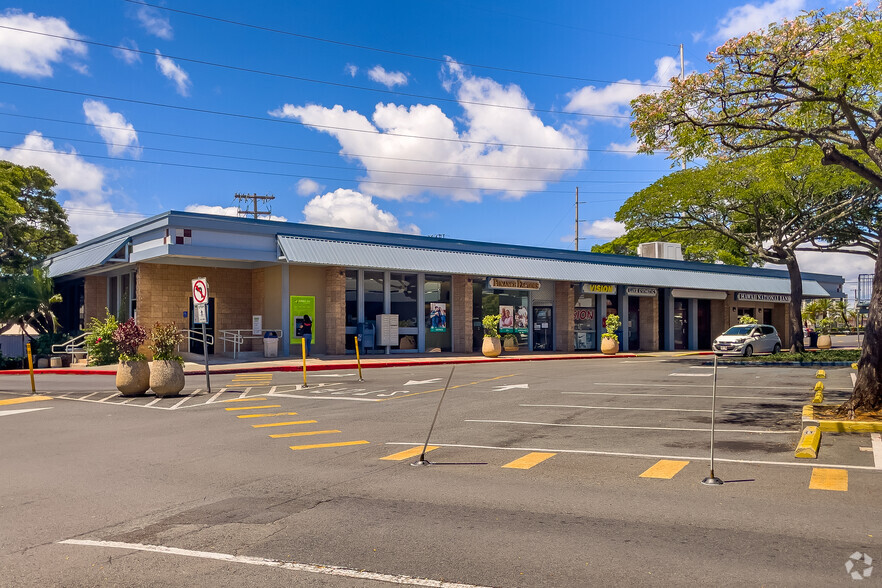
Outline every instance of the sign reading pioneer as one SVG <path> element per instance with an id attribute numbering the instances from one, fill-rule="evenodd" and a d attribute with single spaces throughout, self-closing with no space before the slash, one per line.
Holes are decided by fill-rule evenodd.
<path id="1" fill-rule="evenodd" d="M 740 292 L 736 294 L 736 301 L 753 302 L 791 303 L 791 295 L 785 294 L 775 294 L 753 293 L 744 293 Z"/>
<path id="2" fill-rule="evenodd" d="M 495 289 L 507 289 L 530 290 L 539 290 L 541 285 L 539 281 L 535 280 L 523 279 L 501 278 L 491 278 L 489 281 L 490 288 Z"/>

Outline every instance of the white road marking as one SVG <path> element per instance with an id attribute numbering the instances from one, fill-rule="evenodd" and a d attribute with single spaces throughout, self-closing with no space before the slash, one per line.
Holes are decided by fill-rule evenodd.
<path id="1" fill-rule="evenodd" d="M 123 405 L 127 404 L 131 402 L 137 398 L 135 397 L 131 397 L 117 404 Z"/>
<path id="2" fill-rule="evenodd" d="M 441 378 L 433 378 L 435 379 L 424 380 L 420 381 L 410 380 L 402 386 L 406 387 L 413 385 L 419 385 L 430 384 L 441 380 Z"/>
<path id="3" fill-rule="evenodd" d="M 157 403 L 163 398 L 161 397 L 156 397 L 155 399 L 143 406 L 147 407 L 151 407 Z"/>
<path id="4" fill-rule="evenodd" d="M 101 393 L 99 392 L 93 392 L 79 399 L 80 400 L 85 400 L 95 395 Z"/>
<path id="5" fill-rule="evenodd" d="M 102 399 L 96 402 L 102 402 L 102 403 L 110 399 L 115 397 L 120 396 L 121 393 L 120 392 L 116 392 L 107 397 Z"/>
<path id="6" fill-rule="evenodd" d="M 875 469 L 879 469 L 882 470 L 882 434 L 878 433 L 871 433 L 871 443 L 874 457 Z"/>
<path id="7" fill-rule="evenodd" d="M 226 391 L 226 388 L 223 388 L 209 399 L 207 400 L 205 404 L 209 404 L 212 403 L 220 396 Z"/>
<path id="8" fill-rule="evenodd" d="M 677 372 L 669 374 L 669 376 L 680 377 L 709 377 L 713 375 L 712 373 L 675 373 Z"/>
<path id="9" fill-rule="evenodd" d="M 175 404 L 169 408 L 171 409 L 169 410 L 173 410 L 177 408 L 188 400 L 194 395 L 195 395 L 195 391 L 193 394 L 187 395 Z"/>
<path id="10" fill-rule="evenodd" d="M 134 551 L 141 551 L 206 559 L 228 562 L 279 568 L 294 571 L 385 582 L 394 584 L 443 588 L 487 588 L 475 585 L 420 578 L 402 575 L 394 575 L 353 569 L 339 566 L 297 563 L 254 557 L 192 550 L 156 545 L 150 545 L 109 541 L 85 540 L 70 539 L 58 542 L 62 544 L 124 549 Z"/>
<path id="11" fill-rule="evenodd" d="M 381 401 L 380 399 L 368 398 L 355 398 L 344 396 L 312 396 L 283 393 L 276 393 L 273 397 L 283 397 L 299 399 L 309 399 L 355 401 L 370 402 L 377 402 Z"/>
<path id="12" fill-rule="evenodd" d="M 0 417 L 4 416 L 8 416 L 25 413 L 50 409 L 54 407 L 42 407 L 40 408 L 19 409 L 13 410 L 8 410 L 0 411 Z"/>
<path id="13" fill-rule="evenodd" d="M 711 394 L 702 395 L 694 394 L 659 394 L 637 393 L 620 393 L 598 392 L 560 392 L 564 395 L 588 395 L 611 396 L 629 396 L 653 398 L 658 397 L 685 398 L 712 398 Z M 770 396 L 731 396 L 717 395 L 716 398 L 721 399 L 765 400 L 765 401 L 782 403 L 791 402 L 805 405 L 805 399 L 798 398 L 794 399 L 781 398 Z M 707 385 L 701 387 L 707 389 Z"/>
<path id="14" fill-rule="evenodd" d="M 617 429 L 653 430 L 674 431 L 710 432 L 710 428 L 661 427 L 614 425 L 582 424 L 562 423 L 551 423 L 520 421 L 480 419 L 467 419 L 463 422 L 489 423 L 492 424 L 513 424 L 539 426 L 562 427 Z M 799 431 L 778 431 L 739 429 L 726 429 L 714 428 L 717 433 L 773 434 L 799 435 Z"/>
<path id="15" fill-rule="evenodd" d="M 708 413 L 713 412 L 709 409 L 690 409 L 668 408 L 621 407 L 597 406 L 570 405 L 549 404 L 520 404 L 521 407 L 548 407 L 592 409 L 603 410 L 625 410 L 648 411 L 661 411 L 684 412 L 703 412 Z M 741 414 L 745 411 L 726 410 L 728 411 L 716 411 L 718 412 L 734 414 Z M 763 413 L 774 413 L 789 412 L 789 410 L 781 411 L 771 411 L 764 409 Z"/>
<path id="16" fill-rule="evenodd" d="M 707 389 L 711 385 L 670 384 L 646 383 L 638 383 L 610 382 L 606 383 L 602 382 L 595 382 L 594 386 L 603 386 L 607 387 L 611 386 L 644 387 L 669 387 L 686 388 L 690 387 Z M 759 384 L 749 386 L 737 385 L 726 385 L 718 384 L 716 388 L 753 389 L 757 389 L 772 390 L 776 389 L 785 390 L 793 390 L 800 385 L 784 386 L 771 386 Z M 850 390 L 842 389 L 826 388 L 827 391 L 831 391 L 850 392 Z"/>
<path id="17" fill-rule="evenodd" d="M 239 398 L 243 398 L 247 396 L 251 390 L 252 389 L 251 387 L 247 387 L 240 395 Z"/>
<path id="18" fill-rule="evenodd" d="M 851 373 L 850 374 L 853 388 L 856 384 L 857 374 L 853 372 Z"/>
<path id="19" fill-rule="evenodd" d="M 629 457 L 653 459 L 689 460 L 700 461 L 710 461 L 709 456 L 698 457 L 694 456 L 685 456 L 658 454 L 648 454 L 624 452 L 615 452 L 592 450 L 583 450 L 523 447 L 510 447 L 438 443 L 433 441 L 432 446 L 473 449 L 483 449 L 524 452 L 538 452 L 563 453 L 617 457 Z M 863 466 L 832 464 L 824 464 L 800 462 L 785 462 L 714 457 L 714 462 L 721 462 L 747 464 L 793 466 L 798 467 L 816 467 L 820 466 L 832 468 L 873 471 L 877 469 L 870 466 Z M 391 445 L 419 446 L 424 443 L 424 439 L 420 441 L 402 442 L 387 442 L 384 444 Z"/>
<path id="20" fill-rule="evenodd" d="M 331 374 L 310 374 L 310 377 L 333 377 L 337 378 L 342 377 L 348 377 L 358 375 L 355 373 L 349 373 L 339 374 L 333 373 Z"/>
<path id="21" fill-rule="evenodd" d="M 714 366 L 690 366 L 690 369 L 714 369 Z M 718 369 L 728 369 L 728 366 L 718 366 Z"/>
<path id="22" fill-rule="evenodd" d="M 512 389 L 528 389 L 530 385 L 526 384 L 518 384 L 516 385 L 504 385 L 495 387 L 493 391 L 504 391 Z"/>

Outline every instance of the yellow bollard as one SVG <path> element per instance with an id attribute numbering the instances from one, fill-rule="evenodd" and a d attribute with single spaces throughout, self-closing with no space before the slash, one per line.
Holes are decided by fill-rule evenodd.
<path id="1" fill-rule="evenodd" d="M 816 374 L 816 378 L 820 379 L 824 379 L 826 378 L 826 374 L 825 370 L 821 369 L 819 369 Z"/>
<path id="2" fill-rule="evenodd" d="M 364 382 L 362 375 L 362 370 L 360 362 L 359 335 L 355 335 L 355 347 L 357 359 L 357 363 L 359 376 L 359 382 Z"/>
<path id="3" fill-rule="evenodd" d="M 819 381 L 815 383 L 814 390 L 816 392 L 823 392 L 824 390 L 824 386 L 823 382 Z"/>
<path id="4" fill-rule="evenodd" d="M 27 343 L 27 351 L 30 379 L 33 394 L 36 394 L 35 385 L 33 362 L 32 352 L 30 343 Z"/>
<path id="5" fill-rule="evenodd" d="M 305 337 L 302 337 L 301 340 L 302 356 L 303 370 L 303 387 L 306 388 L 308 387 L 307 381 L 306 366 L 306 344 Z"/>
<path id="6" fill-rule="evenodd" d="M 857 368 L 858 370 L 858 362 L 857 364 L 856 362 L 851 364 L 851 368 L 856 370 Z"/>
<path id="7" fill-rule="evenodd" d="M 813 404 L 819 404 L 823 403 L 823 392 L 824 391 L 820 390 L 816 392 L 812 401 Z"/>

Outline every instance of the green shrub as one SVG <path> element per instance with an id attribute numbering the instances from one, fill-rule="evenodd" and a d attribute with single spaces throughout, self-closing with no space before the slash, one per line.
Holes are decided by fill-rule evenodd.
<path id="1" fill-rule="evenodd" d="M 175 323 L 162 324 L 157 322 L 152 329 L 152 339 L 149 347 L 153 355 L 153 360 L 168 360 L 177 361 L 183 365 L 183 358 L 177 354 L 177 346 L 183 339 L 183 335 L 177 328 Z"/>
<path id="2" fill-rule="evenodd" d="M 601 335 L 602 338 L 610 339 L 618 341 L 618 336 L 616 332 L 621 326 L 621 320 L 619 316 L 615 314 L 611 314 L 606 317 L 606 332 Z"/>
<path id="3" fill-rule="evenodd" d="M 749 315 L 741 315 L 743 316 L 739 316 L 739 324 L 745 325 L 746 324 L 758 324 L 758 320 L 756 318 Z"/>
<path id="4" fill-rule="evenodd" d="M 783 363 L 798 362 L 802 363 L 821 362 L 844 362 L 851 363 L 856 362 L 860 359 L 861 349 L 829 349 L 825 350 L 798 352 L 783 352 L 776 354 L 764 356 L 736 357 L 730 358 L 736 361 L 746 361 L 760 363 Z"/>
<path id="5" fill-rule="evenodd" d="M 87 327 L 89 334 L 85 337 L 84 341 L 88 356 L 88 365 L 106 365 L 116 363 L 119 359 L 119 351 L 115 342 L 112 337 L 119 325 L 116 318 L 106 310 L 106 318 L 102 321 L 96 317 L 92 318 Z"/>
<path id="6" fill-rule="evenodd" d="M 52 346 L 58 344 L 68 341 L 71 337 L 70 335 L 61 333 L 43 333 L 37 337 L 35 341 L 32 341 L 32 354 L 35 356 L 52 356 Z"/>
<path id="7" fill-rule="evenodd" d="M 4 356 L 0 352 L 0 370 L 21 369 L 25 367 L 25 359 L 21 357 L 10 357 Z"/>
<path id="8" fill-rule="evenodd" d="M 485 337 L 495 338 L 499 336 L 498 327 L 499 326 L 500 314 L 494 315 L 487 315 L 483 317 L 482 322 Z"/>

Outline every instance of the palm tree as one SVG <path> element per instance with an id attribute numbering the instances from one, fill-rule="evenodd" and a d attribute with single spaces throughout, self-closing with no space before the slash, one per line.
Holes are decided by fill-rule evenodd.
<path id="1" fill-rule="evenodd" d="M 15 321 L 24 330 L 26 324 L 31 326 L 39 333 L 55 333 L 60 325 L 56 316 L 52 310 L 51 305 L 62 302 L 61 294 L 54 294 L 53 281 L 41 268 L 35 268 L 31 274 L 16 275 L 5 278 L 0 281 L 0 321 Z"/>

